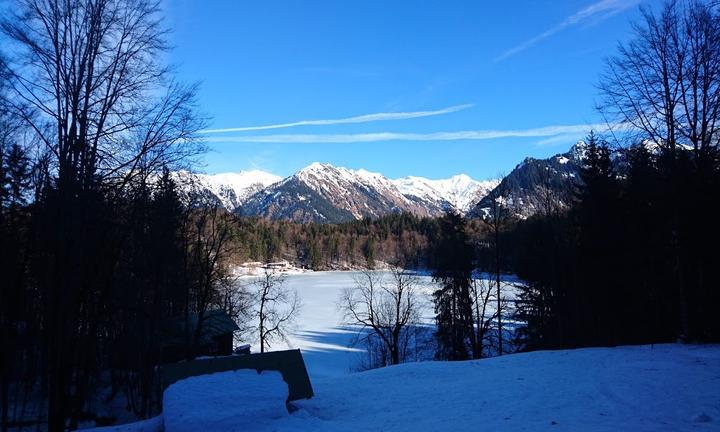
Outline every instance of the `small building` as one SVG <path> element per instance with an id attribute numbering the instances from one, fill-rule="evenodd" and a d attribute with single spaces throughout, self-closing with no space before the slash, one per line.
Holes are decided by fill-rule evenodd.
<path id="1" fill-rule="evenodd" d="M 263 267 L 264 269 L 273 270 L 287 270 L 291 268 L 291 263 L 286 260 L 280 260 L 282 261 L 264 263 Z"/>
<path id="2" fill-rule="evenodd" d="M 195 342 L 199 318 L 198 313 L 193 313 L 188 316 L 187 320 L 183 317 L 177 317 L 171 320 L 163 327 L 162 358 L 163 363 L 173 362 L 194 357 L 207 356 L 224 356 L 233 354 L 233 340 L 234 332 L 240 329 L 232 318 L 223 310 L 210 310 L 205 312 L 200 327 L 200 333 Z"/>

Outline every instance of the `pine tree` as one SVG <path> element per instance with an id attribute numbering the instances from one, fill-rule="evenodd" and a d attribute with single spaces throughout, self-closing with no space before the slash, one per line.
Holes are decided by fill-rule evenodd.
<path id="1" fill-rule="evenodd" d="M 440 218 L 435 246 L 432 253 L 433 261 L 433 280 L 442 286 L 433 293 L 433 299 L 435 307 L 437 330 L 436 334 L 438 345 L 437 357 L 441 359 L 454 360 L 461 360 L 469 358 L 471 348 L 478 345 L 472 340 L 474 335 L 472 303 L 470 292 L 470 287 L 472 280 L 474 253 L 466 231 L 466 220 L 457 213 L 452 212 Z"/>

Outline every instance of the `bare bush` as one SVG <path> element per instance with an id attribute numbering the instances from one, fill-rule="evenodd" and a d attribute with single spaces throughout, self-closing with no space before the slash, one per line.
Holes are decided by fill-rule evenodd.
<path id="1" fill-rule="evenodd" d="M 284 284 L 285 280 L 284 276 L 266 268 L 261 278 L 254 283 L 253 296 L 254 307 L 253 315 L 257 320 L 257 338 L 260 343 L 260 351 L 264 352 L 276 341 L 287 341 L 289 333 L 293 328 L 295 320 L 301 308 L 301 302 L 297 292 L 288 288 Z"/>
<path id="2" fill-rule="evenodd" d="M 366 342 L 371 359 L 371 366 L 382 366 L 398 364 L 406 360 L 414 335 L 413 330 L 420 322 L 421 307 L 417 276 L 402 269 L 392 268 L 390 281 L 385 280 L 382 274 L 368 270 L 362 271 L 355 279 L 355 286 L 343 291 L 340 301 L 340 307 L 344 314 L 346 324 L 360 326 L 360 338 Z"/>

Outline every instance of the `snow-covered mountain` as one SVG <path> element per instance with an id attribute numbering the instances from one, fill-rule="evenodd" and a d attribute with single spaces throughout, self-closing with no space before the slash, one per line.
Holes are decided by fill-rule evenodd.
<path id="1" fill-rule="evenodd" d="M 233 211 L 252 195 L 266 187 L 278 182 L 283 178 L 273 174 L 258 170 L 243 171 L 210 175 L 180 171 L 174 173 L 174 178 L 180 186 L 181 193 L 186 200 L 193 198 L 200 198 L 222 206 L 228 210 Z"/>
<path id="2" fill-rule="evenodd" d="M 374 218 L 387 214 L 408 212 L 421 216 L 438 216 L 451 209 L 464 213 L 471 208 L 496 185 L 499 181 L 477 181 L 464 174 L 445 179 L 435 180 L 414 176 L 391 180 L 381 174 L 361 169 L 355 170 L 316 162 L 284 179 L 269 173 L 257 170 L 212 175 L 176 172 L 175 176 L 186 199 L 200 197 L 243 215 L 295 220 L 295 221 L 332 223 L 369 217 Z"/>
<path id="3" fill-rule="evenodd" d="M 465 174 L 460 174 L 447 179 L 433 180 L 421 177 L 409 176 L 394 180 L 393 182 L 401 193 L 411 200 L 415 200 L 428 208 L 436 208 L 442 211 L 451 208 L 463 214 L 468 211 L 493 189 L 499 184 L 499 180 L 476 181 Z"/>
<path id="4" fill-rule="evenodd" d="M 409 177 L 391 180 L 380 174 L 361 169 L 356 170 L 319 163 L 313 163 L 280 182 L 264 189 L 249 198 L 238 210 L 243 215 L 330 223 L 403 212 L 408 212 L 421 216 L 438 216 L 451 208 L 463 212 L 479 201 L 496 184 L 493 182 L 477 182 L 464 174 L 443 180 L 431 180 L 420 177 Z"/>
<path id="5" fill-rule="evenodd" d="M 249 198 L 238 211 L 243 215 L 268 217 L 276 219 L 289 219 L 305 222 L 318 222 L 329 223 L 340 222 L 367 217 L 371 218 L 393 213 L 409 212 L 422 216 L 430 216 L 436 214 L 436 209 L 429 209 L 419 203 L 404 196 L 393 182 L 382 175 L 364 170 L 353 170 L 328 164 L 313 163 L 280 182 L 262 190 Z"/>
<path id="6" fill-rule="evenodd" d="M 583 141 L 578 141 L 569 151 L 544 159 L 526 158 L 501 180 L 495 189 L 489 192 L 471 209 L 467 213 L 470 218 L 485 215 L 492 204 L 491 199 L 497 199 L 514 214 L 520 217 L 528 217 L 540 211 L 549 205 L 561 208 L 565 208 L 570 205 L 574 198 L 574 192 L 580 183 L 580 170 L 583 165 L 587 146 Z"/>
<path id="7" fill-rule="evenodd" d="M 465 214 L 470 217 L 476 217 L 486 215 L 492 205 L 492 200 L 496 198 L 515 215 L 524 218 L 531 216 L 539 212 L 545 212 L 568 208 L 576 199 L 576 192 L 582 183 L 581 170 L 585 163 L 588 146 L 583 140 L 579 140 L 567 152 L 558 154 L 545 159 L 526 158 L 501 180 L 497 187 L 488 193 L 471 209 Z M 627 148 L 611 148 L 610 159 L 617 173 L 622 176 L 628 168 L 628 151 L 638 148 L 634 146 Z M 641 144 L 651 155 L 658 156 L 661 150 L 656 143 L 646 141 Z M 677 149 L 688 151 L 692 148 L 678 144 Z"/>

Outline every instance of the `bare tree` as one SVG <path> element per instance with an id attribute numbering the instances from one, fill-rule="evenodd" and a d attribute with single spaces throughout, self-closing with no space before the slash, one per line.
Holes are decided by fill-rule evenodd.
<path id="1" fill-rule="evenodd" d="M 661 149 L 660 160 L 669 202 L 688 200 L 687 193 L 697 193 L 703 201 L 707 192 L 701 189 L 714 169 L 720 137 L 720 18 L 716 2 L 688 1 L 667 2 L 658 15 L 648 8 L 643 10 L 643 19 L 634 26 L 635 37 L 629 42 L 619 46 L 619 54 L 609 59 L 600 83 L 603 99 L 599 109 L 613 122 L 626 123 L 639 132 L 639 140 L 649 140 Z M 670 254 L 672 258 L 674 285 L 678 287 L 682 333 L 686 336 L 690 330 L 690 324 L 686 275 L 681 268 L 688 263 L 683 261 L 680 234 L 683 230 L 679 206 L 671 205 L 667 211 L 670 225 Z M 692 147 L 695 183 L 692 191 L 682 187 L 677 151 L 679 145 Z"/>
<path id="2" fill-rule="evenodd" d="M 502 232 L 505 228 L 510 216 L 503 197 L 499 195 L 496 188 L 488 195 L 490 199 L 490 206 L 487 210 L 484 216 L 483 221 L 489 229 L 490 233 L 490 243 L 492 247 L 493 253 L 492 273 L 494 277 L 495 298 L 497 303 L 496 309 L 498 346 L 498 355 L 504 354 L 503 345 L 503 325 L 502 321 L 503 311 L 503 301 L 502 290 L 503 284 L 501 279 L 503 268 L 502 258 L 503 254 L 502 245 Z"/>
<path id="3" fill-rule="evenodd" d="M 475 358 L 479 358 L 483 357 L 490 331 L 494 321 L 498 315 L 498 309 L 491 306 L 494 299 L 493 290 L 490 283 L 484 279 L 480 278 L 474 278 L 471 285 L 470 291 L 472 299 L 475 318 L 475 329 L 476 335 L 474 339 L 477 346 L 473 348 Z"/>
<path id="4" fill-rule="evenodd" d="M 692 147 L 697 157 L 706 158 L 711 148 L 718 146 L 718 119 L 720 115 L 720 29 L 718 13 L 712 4 L 693 0 L 686 2 L 676 1 L 667 3 L 658 15 L 648 8 L 643 9 L 643 19 L 634 26 L 635 38 L 619 47 L 619 54 L 609 59 L 600 83 L 600 89 L 604 98 L 599 108 L 613 122 L 624 123 L 642 132 L 642 138 L 651 140 L 662 148 L 664 154 L 673 160 L 677 144 L 688 144 Z"/>
<path id="5" fill-rule="evenodd" d="M 355 286 L 343 291 L 340 301 L 340 308 L 344 312 L 346 323 L 352 325 L 359 325 L 361 332 L 369 330 L 368 337 L 380 340 L 380 345 L 369 344 L 369 346 L 381 350 L 380 366 L 399 364 L 405 358 L 410 341 L 412 327 L 419 324 L 421 308 L 417 284 L 418 280 L 416 275 L 399 268 L 392 268 L 390 281 L 385 280 L 382 274 L 368 270 L 362 271 L 355 279 Z"/>
<path id="6" fill-rule="evenodd" d="M 254 303 L 254 315 L 257 320 L 257 336 L 260 343 L 260 351 L 264 352 L 276 341 L 287 341 L 288 333 L 293 327 L 296 318 L 301 306 L 300 299 L 296 291 L 288 289 L 284 284 L 285 280 L 283 276 L 269 269 L 265 269 L 263 275 L 255 282 Z"/>
<path id="7" fill-rule="evenodd" d="M 218 302 L 228 275 L 225 261 L 232 252 L 230 221 L 231 216 L 224 209 L 217 206 L 206 205 L 196 209 L 188 220 L 188 273 L 188 297 L 186 305 L 186 325 L 192 321 L 188 317 L 194 313 L 197 317 L 196 327 L 187 329 L 190 336 L 190 348 L 189 355 L 192 355 L 200 340 L 203 330 L 204 323 L 209 306 Z"/>
<path id="8" fill-rule="evenodd" d="M 62 1 L 20 0 L 15 14 L 2 21 L 2 29 L 13 43 L 17 57 L 8 62 L 14 110 L 38 136 L 54 157 L 54 165 L 60 185 L 79 183 L 86 186 L 98 177 L 123 180 L 112 184 L 121 185 L 135 175 L 142 166 L 159 168 L 164 163 L 171 166 L 197 153 L 198 148 L 193 139 L 196 131 L 202 127 L 202 121 L 195 113 L 195 86 L 185 86 L 172 81 L 168 68 L 158 63 L 167 47 L 164 30 L 159 17 L 159 2 L 151 0 L 100 0 Z"/>
<path id="9" fill-rule="evenodd" d="M 230 318 L 239 326 L 239 331 L 234 333 L 234 338 L 235 342 L 243 341 L 243 337 L 253 330 L 251 322 L 253 302 L 252 294 L 246 285 L 239 282 L 238 278 L 228 274 L 223 279 L 218 282 L 216 290 L 217 294 L 213 306 L 225 311 Z"/>

